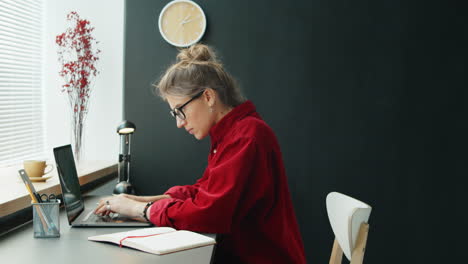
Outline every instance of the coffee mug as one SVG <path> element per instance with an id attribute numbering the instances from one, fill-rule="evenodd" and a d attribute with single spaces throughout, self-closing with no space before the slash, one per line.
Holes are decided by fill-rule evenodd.
<path id="1" fill-rule="evenodd" d="M 51 172 L 54 168 L 55 167 L 51 164 L 46 164 L 46 161 L 42 160 L 27 160 L 22 163 L 26 172 L 29 177 L 41 177 L 46 174 Z M 50 169 L 46 171 L 46 167 L 49 167 L 50 165 Z"/>

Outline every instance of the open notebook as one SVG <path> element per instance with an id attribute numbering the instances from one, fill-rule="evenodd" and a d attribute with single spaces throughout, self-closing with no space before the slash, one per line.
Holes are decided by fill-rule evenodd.
<path id="1" fill-rule="evenodd" d="M 144 228 L 131 231 L 114 233 L 88 237 L 88 240 L 104 242 L 109 242 L 154 254 L 161 255 L 175 252 L 199 247 L 216 244 L 216 242 L 214 238 L 189 231 L 183 230 L 178 230 L 168 227 L 154 227 L 152 228 Z"/>

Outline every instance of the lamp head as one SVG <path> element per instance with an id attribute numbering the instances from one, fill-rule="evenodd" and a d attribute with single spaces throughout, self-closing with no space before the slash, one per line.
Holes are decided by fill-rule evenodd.
<path id="1" fill-rule="evenodd" d="M 124 193 L 126 194 L 130 194 L 134 195 L 135 193 L 135 191 L 133 187 L 129 182 L 125 181 L 120 181 L 115 187 L 113 191 L 114 194 L 120 194 Z"/>
<path id="2" fill-rule="evenodd" d="M 120 135 L 133 134 L 136 129 L 136 128 L 135 124 L 127 120 L 124 120 L 118 125 L 117 129 L 117 133 Z"/>

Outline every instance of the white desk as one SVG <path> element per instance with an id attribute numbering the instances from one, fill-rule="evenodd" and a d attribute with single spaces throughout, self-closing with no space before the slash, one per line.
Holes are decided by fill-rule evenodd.
<path id="1" fill-rule="evenodd" d="M 32 222 L 20 228 L 0 237 L 0 263 L 12 263 L 45 264 L 60 263 L 75 264 L 110 263 L 112 264 L 161 263 L 169 264 L 184 263 L 210 263 L 214 246 L 208 246 L 179 252 L 160 256 L 151 254 L 128 248 L 120 248 L 115 244 L 88 241 L 87 237 L 95 235 L 132 230 L 136 228 L 72 228 L 68 225 L 68 221 L 63 208 L 61 208 L 60 233 L 61 237 L 57 238 L 38 239 L 33 237 L 33 231 Z M 86 199 L 85 204 L 86 208 L 95 206 L 95 203 L 92 199 Z M 111 181 L 110 186 L 116 183 Z"/>

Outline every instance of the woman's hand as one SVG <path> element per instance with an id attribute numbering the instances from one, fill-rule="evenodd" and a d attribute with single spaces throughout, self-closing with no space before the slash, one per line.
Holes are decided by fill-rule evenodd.
<path id="1" fill-rule="evenodd" d="M 109 215 L 111 213 L 116 213 L 124 215 L 131 217 L 143 219 L 142 213 L 146 203 L 142 201 L 138 201 L 130 198 L 125 194 L 121 194 L 119 195 L 106 197 L 100 200 L 94 212 L 95 214 L 105 216 Z"/>
<path id="2" fill-rule="evenodd" d="M 94 212 L 95 214 L 103 216 L 107 216 L 111 213 L 116 213 L 124 215 L 135 218 L 143 219 L 143 210 L 147 202 L 155 202 L 159 200 L 167 198 L 172 198 L 168 195 L 146 196 L 138 196 L 126 194 L 118 194 L 120 195 L 106 197 L 100 200 Z"/>

